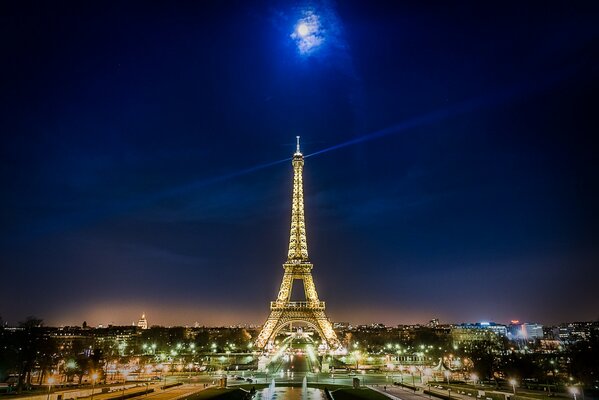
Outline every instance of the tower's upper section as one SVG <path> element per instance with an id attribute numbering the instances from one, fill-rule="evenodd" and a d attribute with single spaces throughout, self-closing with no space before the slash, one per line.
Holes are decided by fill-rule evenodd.
<path id="1" fill-rule="evenodd" d="M 304 160 L 303 155 L 300 151 L 299 136 L 297 136 L 297 144 L 296 151 L 293 156 L 292 163 L 294 171 L 292 206 L 292 212 L 290 236 L 288 256 L 288 262 L 308 262 L 308 257 L 304 211 L 303 188 L 303 179 L 302 179 Z"/>

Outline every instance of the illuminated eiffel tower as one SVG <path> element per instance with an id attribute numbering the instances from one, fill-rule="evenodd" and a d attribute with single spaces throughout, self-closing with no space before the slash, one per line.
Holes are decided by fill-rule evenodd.
<path id="1" fill-rule="evenodd" d="M 284 272 L 283 279 L 277 299 L 270 304 L 270 314 L 255 343 L 257 347 L 262 348 L 274 340 L 279 331 L 291 323 L 298 322 L 304 323 L 315 329 L 326 343 L 330 349 L 336 349 L 340 347 L 340 343 L 325 312 L 325 302 L 319 300 L 311 272 L 313 265 L 309 262 L 308 257 L 304 211 L 303 188 L 302 174 L 304 163 L 304 158 L 300 150 L 298 135 L 296 151 L 293 156 L 292 163 L 294 171 L 291 227 L 287 262 L 283 263 Z M 291 300 L 293 282 L 297 279 L 302 280 L 305 294 L 305 301 L 296 302 Z"/>

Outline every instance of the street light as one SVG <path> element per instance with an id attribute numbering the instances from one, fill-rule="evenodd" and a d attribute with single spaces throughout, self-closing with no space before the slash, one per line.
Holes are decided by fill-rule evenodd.
<path id="1" fill-rule="evenodd" d="M 426 378 L 426 383 L 428 386 L 429 395 L 429 399 L 433 398 L 432 397 L 431 392 L 431 386 L 430 379 L 432 374 L 432 370 L 431 369 L 427 367 L 424 371 L 424 373 L 427 379 Z"/>
<path id="2" fill-rule="evenodd" d="M 577 395 L 579 392 L 577 388 L 573 386 L 568 389 L 568 390 L 573 396 L 573 400 L 577 400 Z"/>
<path id="3" fill-rule="evenodd" d="M 47 400 L 49 400 L 51 388 L 55 381 L 56 380 L 52 377 L 51 376 L 48 380 L 48 389 Z"/>
<path id="4" fill-rule="evenodd" d="M 92 375 L 92 388 L 91 399 L 89 400 L 93 400 L 95 384 L 99 374 L 95 373 L 93 374 Z"/>
<path id="5" fill-rule="evenodd" d="M 410 372 L 412 376 L 412 380 L 413 388 L 414 392 L 416 392 L 416 388 L 415 383 L 414 373 L 416 370 L 417 369 L 413 366 L 412 365 L 409 369 Z"/>
<path id="6" fill-rule="evenodd" d="M 471 379 L 473 383 L 475 389 L 476 387 L 476 383 L 478 379 L 478 376 L 476 374 L 472 374 L 470 378 L 471 378 Z"/>
<path id="7" fill-rule="evenodd" d="M 166 381 L 168 370 L 169 372 L 169 368 L 168 365 L 165 365 L 163 368 L 164 381 L 164 385 L 166 385 Z"/>
<path id="8" fill-rule="evenodd" d="M 356 350 L 356 351 L 353 352 L 354 358 L 356 362 L 356 373 L 359 369 L 359 362 L 361 358 L 361 356 L 360 352 Z"/>
<path id="9" fill-rule="evenodd" d="M 515 379 L 511 379 L 509 382 L 512 386 L 513 390 L 513 394 L 516 395 L 516 383 L 517 383 Z"/>
<path id="10" fill-rule="evenodd" d="M 401 384 L 403 385 L 403 366 L 400 364 L 398 368 L 398 369 L 400 373 Z"/>

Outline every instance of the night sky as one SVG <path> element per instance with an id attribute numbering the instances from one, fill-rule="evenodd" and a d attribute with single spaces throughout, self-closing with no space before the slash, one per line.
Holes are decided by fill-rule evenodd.
<path id="1" fill-rule="evenodd" d="M 302 135 L 308 244 L 316 285 L 331 320 L 358 323 L 423 323 L 436 316 L 443 322 L 522 320 L 548 323 L 599 318 L 599 189 L 598 147 L 599 31 L 597 2 L 421 2 L 280 2 L 47 2 L 40 4 L 8 0 L 0 4 L 0 210 L 0 316 L 12 325 L 32 314 L 50 324 L 129 324 L 146 311 L 150 325 L 263 323 L 280 284 L 289 236 L 292 181 L 291 157 L 296 135 Z M 309 29 L 304 37 L 297 32 L 302 23 Z"/>

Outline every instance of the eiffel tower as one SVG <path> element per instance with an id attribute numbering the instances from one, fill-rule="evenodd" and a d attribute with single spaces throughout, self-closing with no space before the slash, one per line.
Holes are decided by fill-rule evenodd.
<path id="1" fill-rule="evenodd" d="M 305 159 L 300 151 L 299 139 L 298 135 L 296 151 L 293 156 L 292 163 L 294 172 L 291 227 L 287 261 L 283 265 L 284 271 L 283 280 L 276 301 L 272 301 L 270 305 L 270 314 L 255 343 L 258 348 L 263 348 L 274 340 L 276 336 L 285 326 L 295 322 L 303 322 L 316 330 L 330 349 L 339 349 L 340 343 L 325 312 L 325 302 L 319 300 L 315 285 L 311 273 L 313 266 L 309 261 L 308 256 L 304 215 L 303 186 L 302 173 Z M 291 301 L 293 281 L 297 279 L 303 281 L 305 297 L 306 301 Z"/>

